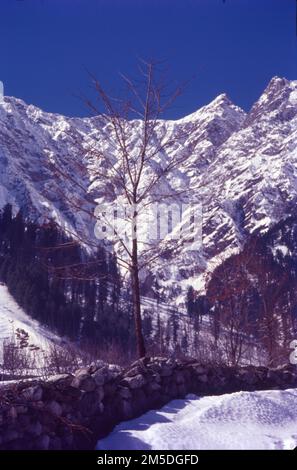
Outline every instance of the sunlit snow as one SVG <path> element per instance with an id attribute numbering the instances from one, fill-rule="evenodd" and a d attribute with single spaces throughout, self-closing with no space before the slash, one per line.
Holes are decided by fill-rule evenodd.
<path id="1" fill-rule="evenodd" d="M 160 410 L 148 412 L 139 418 L 118 425 L 110 435 L 97 443 L 97 450 L 151 449 L 159 450 L 230 449 L 293 449 L 297 444 L 297 389 L 290 389 L 283 391 L 274 390 L 270 391 L 244 392 L 199 398 L 192 395 L 183 400 L 174 400 Z"/>
<path id="2" fill-rule="evenodd" d="M 42 351 L 46 351 L 53 342 L 61 343 L 61 339 L 44 327 L 37 321 L 28 316 L 18 305 L 9 293 L 7 287 L 1 284 L 0 285 L 0 347 L 5 339 L 10 339 L 17 329 L 23 329 L 29 336 L 29 343 L 40 348 Z M 0 348 L 0 354 L 1 352 L 1 346 Z"/>

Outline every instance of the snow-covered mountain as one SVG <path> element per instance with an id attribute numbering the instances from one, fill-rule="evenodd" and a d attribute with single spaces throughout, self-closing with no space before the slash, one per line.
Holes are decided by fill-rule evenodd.
<path id="1" fill-rule="evenodd" d="M 205 274 L 230 254 L 239 250 L 249 234 L 258 231 L 263 232 L 290 213 L 297 194 L 297 81 L 290 81 L 275 76 L 248 114 L 231 102 L 225 94 L 220 95 L 208 105 L 186 117 L 175 121 L 159 121 L 158 132 L 176 138 L 175 142 L 161 158 L 167 160 L 183 152 L 188 157 L 170 176 L 169 185 L 176 190 L 186 188 L 189 194 L 202 204 L 203 212 L 202 236 L 204 241 L 199 249 L 187 243 L 172 241 L 169 236 L 161 242 L 161 256 L 151 269 L 157 274 L 163 286 L 168 288 L 178 296 L 189 283 L 202 291 L 204 286 Z M 0 107 L 0 202 L 2 207 L 7 201 L 35 219 L 55 218 L 63 228 L 84 240 L 94 240 L 94 220 L 89 213 L 93 211 L 95 199 L 107 193 L 112 198 L 120 197 L 116 188 L 103 188 L 98 173 L 98 162 L 92 153 L 87 150 L 97 145 L 103 146 L 105 153 L 116 155 L 106 136 L 109 130 L 102 118 L 71 118 L 45 112 L 16 98 L 6 97 Z M 137 121 L 131 121 L 131 135 L 137 141 Z M 51 165 L 51 161 L 59 162 L 60 173 Z"/>
<path id="2" fill-rule="evenodd" d="M 167 266 L 163 270 L 164 279 L 170 279 L 175 274 L 177 292 L 181 284 L 190 282 L 182 279 L 191 277 L 191 284 L 203 291 L 205 274 L 229 255 L 240 250 L 248 235 L 257 231 L 261 233 L 289 214 L 296 199 L 297 185 L 297 81 L 289 81 L 275 77 L 271 81 L 263 94 L 247 115 L 243 119 L 241 113 L 238 117 L 239 126 L 228 138 L 216 147 L 212 147 L 208 156 L 206 168 L 196 178 L 191 178 L 189 186 L 202 187 L 199 192 L 203 205 L 203 242 L 201 252 L 180 251 L 175 258 L 175 265 L 171 268 Z M 196 158 L 196 166 L 200 159 L 197 153 Z"/>

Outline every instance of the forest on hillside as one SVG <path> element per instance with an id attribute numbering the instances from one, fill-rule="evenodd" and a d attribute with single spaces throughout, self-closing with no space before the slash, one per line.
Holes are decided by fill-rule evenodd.
<path id="1" fill-rule="evenodd" d="M 133 330 L 131 326 L 131 305 L 128 292 L 123 286 L 114 256 L 99 246 L 97 252 L 92 256 L 62 233 L 55 223 L 49 223 L 41 226 L 24 218 L 20 210 L 14 217 L 11 205 L 7 204 L 0 214 L 0 280 L 7 285 L 10 293 L 27 314 L 48 326 L 62 337 L 67 337 L 81 345 L 90 344 L 106 347 L 114 342 L 126 350 L 134 348 Z"/>
<path id="2" fill-rule="evenodd" d="M 154 280 L 150 292 L 155 298 L 155 307 L 143 309 L 143 329 L 149 353 L 170 354 L 199 357 L 203 361 L 222 360 L 236 365 L 243 360 L 253 362 L 256 358 L 246 353 L 248 344 L 256 345 L 258 361 L 272 365 L 287 362 L 290 350 L 289 346 L 297 331 L 297 219 L 293 216 L 282 221 L 263 235 L 256 234 L 251 236 L 240 253 L 233 255 L 221 263 L 207 279 L 205 295 L 200 295 L 190 286 L 185 297 L 187 318 L 181 315 L 181 310 L 173 304 L 167 311 L 167 320 L 160 318 L 160 280 Z M 69 338 L 75 345 L 102 350 L 115 348 L 127 356 L 135 354 L 135 342 L 133 324 L 133 309 L 128 282 L 124 282 L 117 265 L 115 254 L 98 245 L 97 253 L 92 255 L 67 237 L 54 222 L 40 225 L 24 218 L 21 210 L 14 216 L 11 205 L 7 204 L 0 213 L 0 281 L 6 284 L 13 297 L 28 315 L 46 325 L 61 337 Z M 208 317 L 207 335 L 203 322 Z M 161 299 L 166 302 L 170 305 L 169 299 Z"/>
<path id="3" fill-rule="evenodd" d="M 249 237 L 241 251 L 222 261 L 208 277 L 205 295 L 197 295 L 192 287 L 188 289 L 186 302 L 189 315 L 199 321 L 198 318 L 206 314 L 211 315 L 214 341 L 218 342 L 223 334 L 228 335 L 228 352 L 231 362 L 237 363 L 242 356 L 247 339 L 252 338 L 262 356 L 263 362 L 273 366 L 288 362 L 290 351 L 290 342 L 296 337 L 297 329 L 297 217 L 293 215 L 281 221 L 264 234 L 255 233 Z"/>

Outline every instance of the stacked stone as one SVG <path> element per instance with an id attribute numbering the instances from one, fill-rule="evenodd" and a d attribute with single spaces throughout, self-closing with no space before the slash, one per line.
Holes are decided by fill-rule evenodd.
<path id="1" fill-rule="evenodd" d="M 98 439 L 107 435 L 117 423 L 139 416 L 150 409 L 159 408 L 173 399 L 182 398 L 191 393 L 199 395 L 228 393 L 242 390 L 279 389 L 297 386 L 297 366 L 290 365 L 276 369 L 269 369 L 262 367 L 248 367 L 238 368 L 202 365 L 194 361 L 184 361 L 156 357 L 139 360 L 126 369 L 98 362 L 79 370 L 74 374 L 54 376 L 46 380 L 37 380 L 29 383 L 23 382 L 0 388 L 0 449 L 93 449 Z"/>

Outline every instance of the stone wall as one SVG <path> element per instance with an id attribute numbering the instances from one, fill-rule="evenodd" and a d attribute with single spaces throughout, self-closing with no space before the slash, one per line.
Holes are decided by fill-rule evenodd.
<path id="1" fill-rule="evenodd" d="M 199 395 L 228 393 L 243 390 L 255 390 L 292 388 L 297 386 L 297 367 L 292 365 L 276 369 L 267 369 L 263 367 L 251 367 L 241 368 L 205 366 L 193 361 L 188 362 L 161 358 L 146 358 L 136 362 L 126 369 L 104 364 L 100 362 L 79 370 L 73 375 L 65 375 L 55 376 L 43 381 L 39 380 L 0 387 L 0 449 L 92 449 L 99 438 L 106 436 L 117 423 L 136 417 L 151 409 L 158 408 L 176 398 L 183 398 L 189 393 L 194 393 Z"/>

